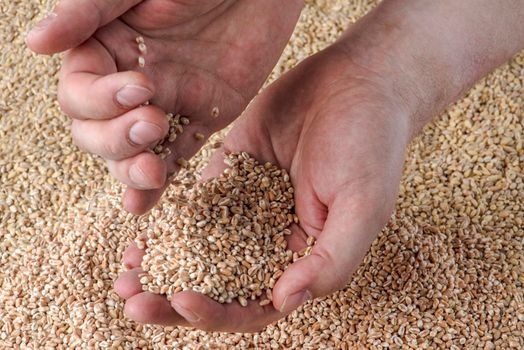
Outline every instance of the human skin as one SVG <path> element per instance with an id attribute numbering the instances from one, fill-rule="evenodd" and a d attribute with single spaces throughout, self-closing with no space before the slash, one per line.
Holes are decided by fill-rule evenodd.
<path id="1" fill-rule="evenodd" d="M 187 291 L 175 294 L 170 304 L 163 296 L 142 292 L 138 277 L 143 252 L 133 245 L 125 252 L 124 261 L 131 269 L 120 276 L 115 285 L 116 291 L 126 299 L 125 313 L 138 322 L 190 326 L 206 330 L 241 332 L 256 331 L 287 314 L 309 299 L 324 296 L 345 286 L 393 209 L 402 170 L 405 150 L 410 141 L 431 118 L 462 95 L 473 83 L 508 59 L 524 46 L 524 3 L 520 1 L 491 2 L 486 0 L 444 1 L 405 0 L 385 2 L 350 28 L 337 43 L 306 60 L 274 83 L 253 101 L 225 139 L 223 149 L 219 150 L 204 173 L 205 177 L 216 176 L 224 167 L 221 162 L 223 151 L 246 151 L 262 161 L 270 161 L 289 170 L 295 190 L 296 211 L 301 225 L 293 228 L 289 247 L 296 249 L 303 247 L 305 236 L 315 236 L 316 242 L 311 255 L 292 264 L 279 279 L 273 291 L 273 304 L 262 307 L 252 300 L 245 309 L 237 303 L 221 305 L 198 293 Z"/>
<path id="2" fill-rule="evenodd" d="M 60 73 L 58 97 L 62 110 L 73 118 L 72 131 L 74 141 L 81 149 L 105 157 L 111 174 L 128 186 L 123 198 L 123 207 L 136 214 L 142 214 L 151 208 L 158 200 L 167 184 L 167 174 L 177 172 L 177 158 L 191 158 L 211 134 L 223 128 L 237 118 L 260 88 L 280 56 L 293 30 L 303 5 L 303 0 L 197 0 L 193 1 L 171 0 L 62 0 L 48 17 L 37 25 L 28 35 L 27 44 L 34 52 L 48 54 L 67 50 Z M 172 153 L 165 161 L 146 150 L 166 135 L 168 126 L 165 116 L 167 112 L 189 116 L 191 123 L 170 147 Z M 139 68 L 137 36 L 143 36 L 147 49 L 144 68 Z M 219 118 L 212 118 L 213 107 L 219 107 Z M 193 137 L 196 131 L 206 136 L 202 141 Z M 140 106 L 148 100 L 152 103 L 148 106 Z"/>

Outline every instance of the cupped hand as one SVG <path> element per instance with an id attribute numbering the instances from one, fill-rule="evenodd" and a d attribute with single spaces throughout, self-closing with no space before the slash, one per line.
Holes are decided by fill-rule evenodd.
<path id="1" fill-rule="evenodd" d="M 62 0 L 50 15 L 36 26 L 27 37 L 28 46 L 35 52 L 49 54 L 67 50 L 61 71 L 58 97 L 62 109 L 73 118 L 72 131 L 75 142 L 80 148 L 106 158 L 111 174 L 129 186 L 123 198 L 125 208 L 137 214 L 145 212 L 157 201 L 166 185 L 167 174 L 177 171 L 177 158 L 188 159 L 201 147 L 209 135 L 227 125 L 239 115 L 261 86 L 279 57 L 294 27 L 302 6 L 302 0 L 283 1 L 277 0 L 202 0 L 189 2 L 177 0 L 129 0 L 121 1 L 99 0 Z M 168 130 L 165 112 L 188 116 L 191 123 L 170 147 L 172 153 L 165 161 L 147 150 L 162 139 Z M 147 50 L 145 54 L 140 53 L 135 38 L 143 36 Z M 145 58 L 145 67 L 140 67 L 138 61 L 140 54 Z M 212 110 L 218 108 L 219 116 L 213 119 Z M 204 134 L 204 139 L 194 137 L 196 133 Z M 147 101 L 152 103 L 148 106 L 142 106 Z"/>
<path id="2" fill-rule="evenodd" d="M 222 162 L 223 152 L 246 151 L 261 161 L 269 161 L 289 170 L 295 190 L 296 212 L 300 221 L 290 239 L 290 247 L 295 250 L 303 247 L 306 236 L 313 236 L 317 239 L 310 255 L 290 265 L 275 285 L 272 305 L 261 307 L 255 300 L 245 309 L 236 303 L 221 305 L 198 293 L 185 292 L 174 295 L 171 304 L 162 296 L 142 292 L 138 281 L 139 265 L 144 252 L 133 246 L 128 249 L 123 260 L 133 269 L 120 277 L 116 284 L 117 291 L 126 299 L 126 313 L 139 322 L 188 325 L 203 329 L 241 332 L 257 330 L 289 313 L 307 300 L 327 295 L 345 286 L 367 251 L 371 243 L 388 219 L 394 206 L 406 147 L 411 135 L 411 110 L 402 102 L 386 74 L 381 73 L 381 68 L 366 67 L 366 60 L 358 59 L 344 45 L 336 44 L 326 50 L 306 60 L 274 83 L 255 99 L 225 139 L 223 148 L 216 153 L 204 173 L 204 177 L 216 176 L 225 168 Z M 374 62 L 384 62 L 379 58 L 375 57 Z"/>

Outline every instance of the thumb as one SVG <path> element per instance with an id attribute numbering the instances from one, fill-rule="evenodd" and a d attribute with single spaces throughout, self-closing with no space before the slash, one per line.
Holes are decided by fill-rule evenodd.
<path id="1" fill-rule="evenodd" d="M 250 114 L 251 110 L 248 108 L 240 118 L 236 121 L 234 126 L 229 132 L 224 139 L 223 145 L 219 148 L 215 150 L 211 157 L 207 166 L 203 169 L 201 177 L 203 181 L 220 175 L 227 167 L 224 161 L 224 155 L 233 152 L 245 152 L 256 159 L 260 162 L 268 162 L 285 168 L 278 160 L 273 150 L 271 142 L 262 122 L 256 119 L 256 115 Z"/>
<path id="2" fill-rule="evenodd" d="M 142 1 L 140 0 L 123 0 L 119 1 L 105 0 L 62 0 L 47 17 L 39 22 L 29 33 L 26 41 L 30 49 L 37 53 L 46 54 L 51 54 L 63 51 L 77 46 L 89 38 L 97 29 L 123 14 L 129 9 Z"/>
<path id="3" fill-rule="evenodd" d="M 201 181 L 205 181 L 211 178 L 218 177 L 227 167 L 224 161 L 224 155 L 230 151 L 223 145 L 221 147 L 215 150 L 210 159 L 208 164 L 202 171 L 201 177 Z"/>
<path id="4" fill-rule="evenodd" d="M 380 229 L 380 224 L 373 225 L 372 223 L 379 220 L 372 216 L 362 215 L 361 210 L 355 211 L 343 196 L 338 196 L 329 208 L 329 213 L 321 233 L 312 249 L 311 254 L 295 262 L 289 266 L 277 282 L 273 291 L 273 306 L 282 313 L 288 313 L 297 308 L 307 300 L 327 295 L 337 290 L 344 288 L 351 276 L 362 260 L 375 236 Z"/>

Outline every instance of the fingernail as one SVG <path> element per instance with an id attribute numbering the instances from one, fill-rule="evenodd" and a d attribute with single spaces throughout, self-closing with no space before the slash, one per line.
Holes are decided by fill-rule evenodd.
<path id="1" fill-rule="evenodd" d="M 198 315 L 191 311 L 183 307 L 177 303 L 173 302 L 172 304 L 176 312 L 189 322 L 191 323 L 195 323 L 199 321 L 200 321 L 200 317 Z"/>
<path id="2" fill-rule="evenodd" d="M 57 16 L 58 15 L 54 12 L 51 12 L 51 13 L 47 15 L 47 17 L 42 20 L 35 25 L 31 30 L 30 32 L 36 31 L 40 31 L 45 29 Z"/>
<path id="3" fill-rule="evenodd" d="M 137 145 L 148 145 L 158 140 L 162 137 L 162 129 L 158 126 L 152 123 L 147 122 L 143 121 L 139 121 L 132 125 L 129 131 L 129 137 L 130 141 Z"/>
<path id="4" fill-rule="evenodd" d="M 132 182 L 138 186 L 144 187 L 143 186 L 149 183 L 149 179 L 138 165 L 135 164 L 130 167 L 129 172 L 129 176 Z"/>
<path id="5" fill-rule="evenodd" d="M 290 295 L 289 295 L 285 298 L 279 311 L 282 313 L 287 313 L 294 310 L 304 303 L 305 302 L 312 299 L 312 296 L 310 292 L 306 290 L 303 290 Z"/>
<path id="6" fill-rule="evenodd" d="M 119 104 L 125 107 L 134 107 L 140 104 L 145 102 L 152 97 L 152 91 L 146 88 L 136 85 L 125 85 L 124 87 L 117 91 L 116 95 L 116 99 Z"/>

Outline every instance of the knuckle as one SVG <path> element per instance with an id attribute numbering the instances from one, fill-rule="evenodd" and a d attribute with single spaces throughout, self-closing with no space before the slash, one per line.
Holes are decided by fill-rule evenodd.
<path id="1" fill-rule="evenodd" d="M 320 265 L 323 270 L 330 270 L 331 280 L 331 284 L 329 292 L 333 292 L 342 289 L 346 286 L 350 276 L 351 271 L 346 271 L 342 270 L 339 264 L 337 264 L 337 260 L 333 256 L 331 252 L 319 245 L 314 250 L 312 256 L 316 256 L 320 261 L 319 267 Z"/>
<path id="2" fill-rule="evenodd" d="M 90 8 L 88 13 L 91 13 L 95 15 L 93 16 L 88 16 L 87 18 L 92 21 L 92 25 L 95 25 L 96 27 L 100 26 L 103 22 L 103 14 L 107 12 L 108 12 L 99 1 L 90 1 L 86 3 Z"/>
<path id="3" fill-rule="evenodd" d="M 86 151 L 81 142 L 76 136 L 75 138 L 74 132 L 72 136 L 73 144 L 81 150 L 84 151 Z"/>
<path id="4" fill-rule="evenodd" d="M 84 145 L 81 137 L 78 130 L 78 125 L 76 124 L 74 120 L 71 126 L 71 133 L 73 144 L 81 150 L 85 152 L 87 152 L 87 150 Z"/>
<path id="5" fill-rule="evenodd" d="M 68 106 L 67 99 L 64 93 L 60 91 L 62 89 L 59 89 L 59 91 L 57 95 L 57 100 L 60 108 L 62 112 L 68 116 L 72 117 L 73 114 L 71 110 Z"/>
<path id="6" fill-rule="evenodd" d="M 102 139 L 102 148 L 103 156 L 113 159 L 118 159 L 122 158 L 125 154 L 126 146 L 122 141 L 117 138 L 115 138 L 110 140 L 104 141 Z"/>

